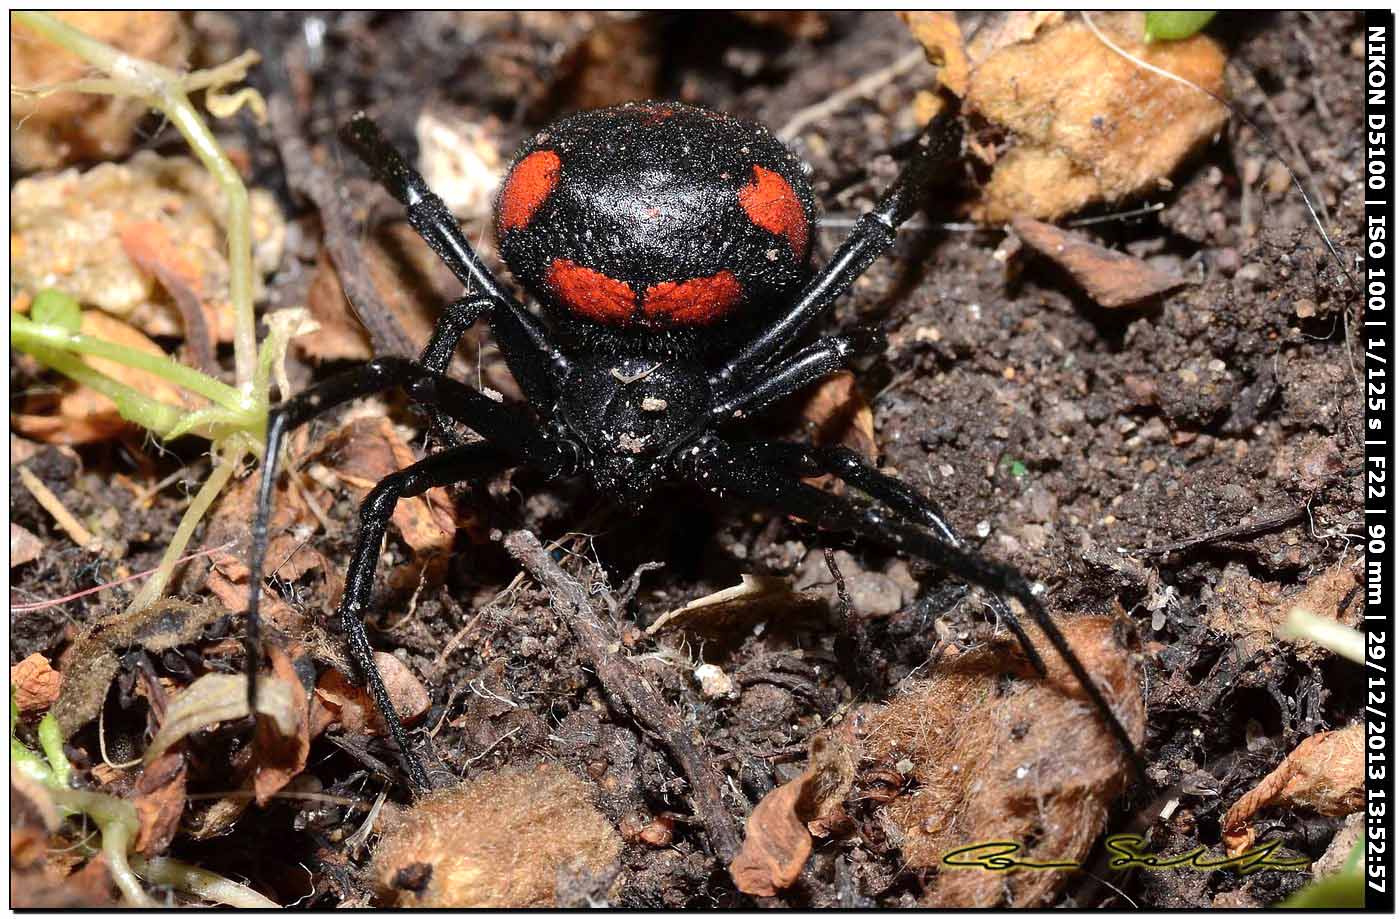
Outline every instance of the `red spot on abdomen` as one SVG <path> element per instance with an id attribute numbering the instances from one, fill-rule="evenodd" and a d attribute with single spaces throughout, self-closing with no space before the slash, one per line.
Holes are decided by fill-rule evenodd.
<path id="1" fill-rule="evenodd" d="M 568 260 L 555 258 L 552 262 L 546 278 L 547 285 L 563 305 L 580 317 L 607 324 L 626 325 L 635 313 L 636 297 L 630 285 Z"/>
<path id="2" fill-rule="evenodd" d="M 686 325 L 704 325 L 722 318 L 742 299 L 742 285 L 732 272 L 725 270 L 714 275 L 677 282 L 668 281 L 653 285 L 646 290 L 643 302 L 643 315 L 651 319 L 663 318 L 675 324 Z"/>
<path id="3" fill-rule="evenodd" d="M 538 150 L 528 155 L 515 166 L 507 180 L 502 193 L 498 213 L 498 231 L 503 232 L 527 226 L 535 212 L 545 201 L 557 183 L 561 172 L 561 160 L 555 152 L 548 150 Z"/>
<path id="4" fill-rule="evenodd" d="M 739 191 L 740 203 L 750 219 L 755 225 L 786 238 L 795 256 L 799 259 L 805 254 L 809 232 L 808 221 L 799 199 L 789 183 L 779 174 L 758 165 L 753 165 L 754 180 Z"/>

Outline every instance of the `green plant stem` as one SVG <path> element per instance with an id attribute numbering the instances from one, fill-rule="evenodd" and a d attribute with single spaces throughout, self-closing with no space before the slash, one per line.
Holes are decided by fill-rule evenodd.
<path id="1" fill-rule="evenodd" d="M 45 365 L 111 399 L 116 405 L 123 418 L 150 430 L 162 438 L 184 417 L 184 412 L 150 397 L 97 371 L 75 356 L 39 346 L 20 347 Z"/>
<path id="2" fill-rule="evenodd" d="M 248 887 L 217 874 L 175 859 L 163 857 L 145 858 L 138 855 L 132 858 L 131 865 L 135 872 L 153 885 L 169 887 L 196 895 L 206 900 L 237 908 L 260 909 L 281 909 L 280 905 Z"/>
<path id="3" fill-rule="evenodd" d="M 46 786 L 55 804 L 76 813 L 85 813 L 97 824 L 102 836 L 102 851 L 106 858 L 110 872 L 127 905 L 150 908 L 156 905 L 145 892 L 129 864 L 127 853 L 139 829 L 139 821 L 134 804 L 104 793 L 62 787 L 51 781 Z"/>
<path id="4" fill-rule="evenodd" d="M 11 314 L 12 342 L 26 352 L 35 347 L 74 353 L 87 354 L 150 373 L 188 390 L 232 411 L 246 410 L 246 400 L 237 390 L 167 356 L 152 354 L 135 348 L 54 326 L 37 323 L 21 315 Z"/>
<path id="5" fill-rule="evenodd" d="M 144 608 L 161 596 L 196 527 L 214 501 L 248 454 L 245 442 L 241 439 L 235 439 L 222 449 L 222 455 L 217 457 L 212 470 L 184 514 L 166 550 L 156 571 L 146 582 L 128 607 L 128 613 Z"/>
<path id="6" fill-rule="evenodd" d="M 237 172 L 185 94 L 186 85 L 207 85 L 207 81 L 190 80 L 168 68 L 134 57 L 86 35 L 45 12 L 13 12 L 12 20 L 27 26 L 108 74 L 113 81 L 88 81 L 83 90 L 138 95 L 169 118 L 197 156 L 221 186 L 225 196 L 230 275 L 230 297 L 234 314 L 234 344 L 236 377 L 245 394 L 264 404 L 266 399 L 251 391 L 257 351 L 252 295 L 251 217 L 247 190 Z"/>

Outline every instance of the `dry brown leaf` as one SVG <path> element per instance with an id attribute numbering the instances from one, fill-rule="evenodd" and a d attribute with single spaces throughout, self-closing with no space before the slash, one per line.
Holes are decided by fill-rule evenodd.
<path id="1" fill-rule="evenodd" d="M 166 719 L 144 754 L 145 762 L 150 763 L 189 734 L 222 722 L 248 716 L 247 675 L 241 674 L 207 673 L 172 697 L 167 707 Z M 257 713 L 273 722 L 284 736 L 294 736 L 298 730 L 299 720 L 295 696 L 304 695 L 300 684 L 290 685 L 283 679 L 263 676 L 258 686 Z"/>
<path id="2" fill-rule="evenodd" d="M 11 93 L 11 159 L 22 170 L 52 169 L 77 161 L 118 160 L 131 149 L 135 128 L 147 111 L 147 106 L 138 99 L 68 91 L 39 98 Z M 138 58 L 178 69 L 186 65 L 190 41 L 178 11 L 88 11 L 56 13 L 59 18 L 97 40 L 111 44 Z M 38 36 L 23 25 L 12 22 L 10 36 L 11 68 L 10 79 L 12 87 L 28 89 L 71 81 L 89 75 L 89 66 L 74 53 Z"/>
<path id="3" fill-rule="evenodd" d="M 315 695 L 330 715 L 316 722 L 321 730 L 337 720 L 349 734 L 371 733 L 382 736 L 387 734 L 387 727 L 367 689 L 352 682 L 335 669 L 324 672 L 316 685 Z M 375 651 L 374 659 L 394 707 L 405 725 L 412 725 L 422 718 L 431 706 L 431 696 L 410 669 L 394 655 Z"/>
<path id="4" fill-rule="evenodd" d="M 111 400 L 87 387 L 66 381 L 56 407 L 47 411 L 40 411 L 48 397 L 35 397 L 24 400 L 21 412 L 11 417 L 13 428 L 28 437 L 47 443 L 72 445 L 98 442 L 112 438 L 129 427 Z M 197 406 L 196 401 L 187 398 L 182 390 L 158 376 L 104 359 L 87 356 L 83 360 L 95 369 L 151 398 L 172 406 Z M 83 312 L 81 330 L 85 334 L 153 355 L 164 356 L 164 351 L 144 334 L 121 320 L 100 312 L 89 310 Z"/>
<path id="5" fill-rule="evenodd" d="M 489 774 L 455 788 L 430 793 L 385 830 L 370 869 L 381 893 L 395 905 L 434 908 L 498 908 L 555 907 L 556 889 L 561 872 L 574 871 L 595 875 L 607 869 L 622 851 L 622 839 L 604 816 L 589 802 L 597 790 L 555 763 L 549 763 L 529 771 L 508 770 Z M 470 828 L 470 845 L 463 845 L 463 828 Z"/>
<path id="6" fill-rule="evenodd" d="M 313 455 L 329 455 L 325 463 L 340 480 L 362 498 L 384 477 L 417 462 L 413 451 L 397 432 L 388 418 L 381 415 L 356 418 L 324 439 L 313 451 Z M 456 528 L 455 508 L 444 488 L 434 488 L 420 496 L 399 501 L 393 510 L 392 522 L 420 560 L 446 556 L 450 551 Z"/>
<path id="7" fill-rule="evenodd" d="M 234 541 L 232 548 L 212 556 L 206 587 L 232 613 L 246 613 L 248 602 L 247 538 L 249 533 L 248 522 L 253 516 L 259 481 L 258 476 L 249 476 L 231 483 L 219 500 L 212 514 L 205 542 L 218 546 Z M 294 579 L 312 568 L 325 566 L 322 557 L 300 537 L 316 524 L 305 504 L 294 499 L 284 477 L 275 491 L 268 530 L 273 536 L 269 544 L 265 574 Z M 260 616 L 267 623 L 286 634 L 303 635 L 309 625 L 308 614 L 293 608 L 272 590 L 264 588 L 260 605 Z M 296 455 L 295 441 L 289 449 L 289 455 Z"/>
<path id="8" fill-rule="evenodd" d="M 1289 754 L 1282 763 L 1231 807 L 1222 824 L 1222 837 L 1231 856 L 1237 855 L 1253 846 L 1254 832 L 1246 824 L 1250 817 L 1267 806 L 1295 806 L 1327 816 L 1344 816 L 1358 811 L 1364 803 L 1364 725 L 1356 724 L 1340 730 L 1324 732 L 1308 737 Z"/>
<path id="9" fill-rule="evenodd" d="M 874 432 L 873 412 L 859 388 L 855 375 L 850 371 L 842 371 L 827 378 L 813 390 L 802 406 L 802 418 L 811 427 L 813 443 L 819 446 L 844 446 L 853 450 L 872 463 L 879 457 Z"/>
<path id="10" fill-rule="evenodd" d="M 258 804 L 264 804 L 305 768 L 310 747 L 308 698 L 288 653 L 275 645 L 269 651 L 273 677 L 259 688 L 259 695 L 266 691 L 267 682 L 288 687 L 290 700 L 290 718 L 258 717 L 253 742 L 253 787 Z"/>
<path id="11" fill-rule="evenodd" d="M 187 770 L 183 752 L 169 751 L 146 765 L 136 781 L 134 803 L 140 824 L 135 849 L 145 855 L 155 855 L 165 851 L 178 829 L 186 801 L 186 786 Z"/>
<path id="12" fill-rule="evenodd" d="M 879 810 L 879 819 L 910 868 L 939 868 L 946 853 L 960 847 L 996 840 L 1014 841 L 1025 847 L 1016 857 L 1036 861 L 1081 861 L 1106 825 L 1109 805 L 1126 785 L 1128 766 L 1123 753 L 1063 661 L 1044 640 L 1036 641 L 1050 674 L 1040 680 L 1015 641 L 1004 639 L 943 659 L 927 680 L 919 681 L 891 703 L 862 717 L 870 727 L 863 744 L 873 767 L 908 761 L 907 779 L 916 792 L 900 794 Z M 1120 644 L 1120 620 L 1110 617 L 1084 617 L 1060 622 L 1062 631 L 1134 740 L 1140 745 L 1146 726 L 1139 661 Z M 928 907 L 1031 906 L 1046 903 L 1071 875 L 1062 871 L 1029 870 L 997 871 L 942 871 L 932 878 L 920 903 Z"/>
<path id="13" fill-rule="evenodd" d="M 971 67 L 975 69 L 994 52 L 1002 48 L 1033 39 L 1042 29 L 1057 25 L 1065 19 L 1064 11 L 1029 11 L 1011 10 L 988 14 L 967 45 L 967 54 Z"/>
<path id="14" fill-rule="evenodd" d="M 923 47 L 930 63 L 937 67 L 940 82 L 960 98 L 967 94 L 970 66 L 964 47 L 961 31 L 953 14 L 945 11 L 902 11 L 897 14 L 903 19 L 913 36 Z"/>
<path id="15" fill-rule="evenodd" d="M 244 561 L 229 553 L 215 555 L 205 586 L 231 614 L 247 612 L 249 595 L 248 580 L 250 572 Z M 259 617 L 265 623 L 285 633 L 294 634 L 306 623 L 306 615 L 294 609 L 272 591 L 265 590 L 259 606 Z"/>
<path id="16" fill-rule="evenodd" d="M 368 334 L 353 313 L 328 254 L 323 251 L 318 257 L 316 270 L 307 293 L 307 306 L 313 320 L 319 324 L 316 332 L 299 336 L 293 340 L 294 347 L 312 361 L 369 360 L 373 354 Z"/>
<path id="17" fill-rule="evenodd" d="M 743 846 L 729 866 L 730 875 L 739 891 L 753 896 L 774 896 L 797 880 L 814 846 L 809 824 L 831 813 L 833 807 L 839 807 L 849 790 L 855 775 L 855 751 L 820 734 L 812 738 L 807 768 L 801 776 L 769 792 L 757 805 L 748 818 Z"/>
<path id="18" fill-rule="evenodd" d="M 13 568 L 38 558 L 44 552 L 45 542 L 23 527 L 12 522 L 10 526 L 10 552 L 9 567 Z M 12 455 L 11 462 L 15 462 Z"/>
<path id="19" fill-rule="evenodd" d="M 983 222 L 1000 223 L 1019 215 L 1050 221 L 1099 201 L 1115 202 L 1159 188 L 1184 159 L 1210 140 L 1225 122 L 1229 112 L 1207 94 L 1140 67 L 1111 50 L 1078 18 L 1036 32 L 1033 39 L 999 47 L 972 69 L 966 107 L 1014 136 L 1014 147 L 998 161 L 972 215 Z M 1094 22 L 1124 50 L 1215 94 L 1223 96 L 1225 55 L 1211 39 L 1201 34 L 1179 41 L 1144 44 L 1142 13 L 1095 14 Z"/>
<path id="20" fill-rule="evenodd" d="M 119 234 L 123 249 L 132 262 L 158 280 L 174 301 L 182 319 L 182 331 L 194 357 L 194 363 L 206 372 L 217 373 L 211 330 L 219 329 L 221 312 L 208 302 L 207 284 L 198 261 L 198 253 L 186 251 L 187 242 L 178 242 L 167 225 L 159 221 L 133 221 L 122 227 Z"/>
<path id="21" fill-rule="evenodd" d="M 1017 217 L 1012 220 L 1012 228 L 1023 241 L 1064 268 L 1096 302 L 1105 307 L 1114 308 L 1139 303 L 1149 298 L 1169 292 L 1189 283 L 1186 279 L 1154 268 L 1138 258 L 1111 250 L 1055 226 L 1025 217 Z"/>
<path id="22" fill-rule="evenodd" d="M 47 658 L 36 652 L 22 660 L 11 668 L 11 685 L 14 700 L 21 713 L 26 715 L 46 712 L 59 697 L 63 681 L 63 675 L 52 668 Z"/>

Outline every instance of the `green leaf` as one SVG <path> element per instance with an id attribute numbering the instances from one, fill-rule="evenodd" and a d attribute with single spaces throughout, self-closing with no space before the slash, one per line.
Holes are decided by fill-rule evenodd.
<path id="1" fill-rule="evenodd" d="M 1147 42 L 1170 40 L 1179 40 L 1191 37 L 1204 28 L 1216 14 L 1214 11 L 1155 11 L 1145 13 L 1145 38 Z"/>
<path id="2" fill-rule="evenodd" d="M 1364 840 L 1357 841 L 1341 870 L 1309 884 L 1278 905 L 1283 908 L 1307 908 L 1311 909 L 1326 908 L 1356 908 L 1365 906 L 1364 880 L 1362 866 Z"/>
<path id="3" fill-rule="evenodd" d="M 79 331 L 81 324 L 81 309 L 77 300 L 70 295 L 54 289 L 44 289 L 36 295 L 31 310 L 31 317 L 36 324 L 62 328 L 69 332 L 75 333 Z"/>

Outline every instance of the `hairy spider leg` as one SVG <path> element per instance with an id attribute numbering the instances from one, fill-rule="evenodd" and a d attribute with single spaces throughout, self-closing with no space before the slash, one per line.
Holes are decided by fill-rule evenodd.
<path id="1" fill-rule="evenodd" d="M 897 229 L 922 203 L 940 167 L 956 161 L 961 150 L 962 130 L 956 116 L 946 112 L 930 121 L 913 143 L 914 150 L 890 188 L 873 209 L 860 217 L 849 235 L 821 270 L 806 284 L 788 312 L 744 344 L 711 378 L 711 383 L 722 390 L 755 375 L 797 341 L 803 332 L 827 313 L 831 306 L 879 256 L 892 247 Z"/>
<path id="2" fill-rule="evenodd" d="M 338 375 L 281 403 L 270 412 L 265 455 L 251 539 L 248 609 L 244 643 L 248 659 L 248 701 L 250 713 L 256 711 L 257 672 L 261 657 L 259 609 L 273 491 L 276 480 L 282 443 L 290 431 L 341 404 L 399 387 L 415 402 L 435 408 L 481 435 L 512 465 L 529 464 L 540 467 L 549 475 L 569 474 L 570 458 L 558 444 L 545 440 L 528 420 L 470 387 L 405 358 L 385 357 Z M 378 702 L 384 686 L 365 643 L 351 641 L 352 655 L 369 680 Z M 394 717 L 392 711 L 381 706 L 387 721 Z"/>
<path id="3" fill-rule="evenodd" d="M 739 448 L 711 435 L 686 450 L 677 458 L 678 471 L 718 496 L 743 499 L 791 514 L 827 530 L 846 531 L 930 562 L 989 591 L 1015 597 L 1044 634 L 1079 683 L 1140 776 L 1145 774 L 1145 767 L 1133 740 L 1064 636 L 1035 595 L 1026 579 L 1016 570 L 950 544 L 924 530 L 896 519 L 880 508 L 866 506 L 807 485 L 793 477 L 754 460 Z"/>
<path id="4" fill-rule="evenodd" d="M 964 548 L 963 542 L 936 504 L 902 481 L 879 471 L 867 463 L 855 451 L 842 447 L 819 448 L 792 442 L 760 442 L 742 445 L 743 450 L 760 462 L 781 467 L 799 476 L 832 475 L 881 502 L 909 521 L 930 529 L 944 542 L 956 549 Z M 1047 673 L 1043 660 L 1014 613 L 1000 595 L 990 593 L 993 612 L 1013 632 L 1029 661 L 1039 676 L 1045 677 Z"/>
<path id="5" fill-rule="evenodd" d="M 476 481 L 516 465 L 511 458 L 484 441 L 451 448 L 383 478 L 362 502 L 360 509 L 360 525 L 347 575 L 338 617 L 347 637 L 350 653 L 368 686 L 398 748 L 415 794 L 432 788 L 425 766 L 410 742 L 408 734 L 393 704 L 374 659 L 363 618 L 370 601 L 382 540 L 395 507 L 400 500 L 417 496 L 431 488 L 466 481 Z"/>
<path id="6" fill-rule="evenodd" d="M 751 381 L 745 381 L 717 393 L 711 416 L 716 424 L 746 418 L 775 401 L 847 367 L 855 357 L 883 353 L 888 342 L 883 332 L 872 328 L 858 328 L 845 333 L 826 337 L 785 358 L 770 371 Z"/>
<path id="7" fill-rule="evenodd" d="M 423 178 L 382 135 L 376 124 L 362 112 L 355 114 L 339 133 L 344 143 L 369 167 L 377 179 L 406 209 L 410 224 L 466 288 L 469 295 L 485 296 L 494 306 L 487 316 L 510 369 L 535 407 L 551 404 L 558 383 L 568 374 L 572 362 L 554 345 L 543 322 L 518 302 L 486 267 L 462 233 L 459 224 L 440 197 L 433 193 Z"/>

